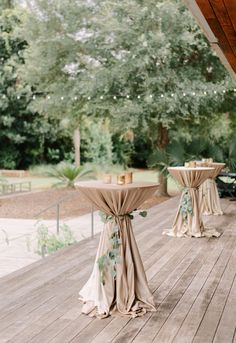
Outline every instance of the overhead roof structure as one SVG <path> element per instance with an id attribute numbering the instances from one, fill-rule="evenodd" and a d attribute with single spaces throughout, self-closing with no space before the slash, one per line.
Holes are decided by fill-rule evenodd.
<path id="1" fill-rule="evenodd" d="M 236 83 L 236 0 L 183 0 L 196 19 L 199 25 L 203 30 L 212 47 L 216 52 L 222 62 Z"/>

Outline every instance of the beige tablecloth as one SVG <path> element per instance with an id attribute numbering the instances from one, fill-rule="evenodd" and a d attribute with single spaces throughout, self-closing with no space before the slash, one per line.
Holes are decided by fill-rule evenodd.
<path id="1" fill-rule="evenodd" d="M 113 184 L 107 185 L 100 182 L 93 181 L 91 182 L 78 182 L 76 186 L 95 206 L 108 215 L 112 215 L 115 222 L 109 222 L 105 224 L 102 232 L 94 266 L 91 276 L 79 293 L 81 300 L 85 303 L 81 312 L 102 318 L 116 312 L 134 317 L 142 315 L 148 311 L 155 311 L 155 307 L 153 297 L 148 285 L 144 269 L 134 235 L 130 218 L 127 214 L 138 208 L 143 202 L 153 195 L 158 187 L 158 184 L 151 184 L 143 183 L 120 186 Z M 118 225 L 121 242 L 119 249 L 119 263 L 117 264 L 116 277 L 114 277 L 108 269 L 105 274 L 105 280 L 104 285 L 101 281 L 101 275 L 97 261 L 101 256 L 107 252 L 111 245 L 110 239 L 114 225 Z"/>
<path id="2" fill-rule="evenodd" d="M 207 215 L 222 215 L 223 213 L 222 209 L 221 208 L 219 196 L 215 179 L 221 171 L 225 166 L 225 164 L 223 163 L 211 163 L 211 167 L 215 168 L 214 169 L 211 176 L 207 180 L 202 183 L 199 189 L 199 202 L 202 214 Z"/>
<path id="3" fill-rule="evenodd" d="M 178 237 L 188 236 L 197 237 L 207 236 L 209 237 L 214 236 L 218 237 L 220 235 L 215 229 L 205 230 L 203 224 L 199 204 L 199 195 L 198 189 L 201 184 L 208 178 L 212 175 L 213 168 L 201 167 L 194 168 L 176 167 L 170 167 L 168 169 L 170 173 L 184 188 L 181 198 L 179 207 L 174 222 L 172 229 L 163 231 L 163 233 L 171 236 Z M 188 196 L 189 198 L 190 205 L 192 209 L 192 213 L 187 213 L 186 218 L 184 217 L 182 212 L 184 199 Z"/>

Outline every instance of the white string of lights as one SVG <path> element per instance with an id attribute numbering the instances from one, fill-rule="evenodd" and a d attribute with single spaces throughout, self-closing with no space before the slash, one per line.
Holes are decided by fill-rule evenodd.
<path id="1" fill-rule="evenodd" d="M 138 95 L 135 97 L 128 94 L 126 95 L 107 95 L 109 94 L 100 95 L 99 98 L 101 100 L 112 98 L 113 100 L 124 99 L 134 100 L 135 99 L 147 99 L 148 97 L 152 99 L 155 98 L 165 98 L 179 96 L 187 97 L 187 96 L 206 95 L 210 95 L 214 94 L 215 95 L 223 93 L 223 94 L 227 93 L 225 89 L 220 92 L 215 90 L 213 91 L 195 91 L 172 93 L 160 94 Z M 34 94 L 33 96 L 32 94 L 32 100 L 40 99 L 44 98 L 44 100 L 48 100 L 49 101 L 55 99 L 63 101 L 69 97 L 62 96 L 52 95 L 47 95 L 45 96 L 41 94 L 39 95 Z M 97 97 L 85 96 L 74 96 L 71 100 L 77 101 L 81 99 L 87 99 L 88 101 L 91 100 Z M 17 95 L 17 100 L 23 99 L 22 98 L 27 95 Z M 229 90 L 227 91 L 236 93 L 236 88 Z M 7 97 L 4 93 L 1 98 L 6 99 Z M 27 98 L 29 98 L 28 95 Z"/>

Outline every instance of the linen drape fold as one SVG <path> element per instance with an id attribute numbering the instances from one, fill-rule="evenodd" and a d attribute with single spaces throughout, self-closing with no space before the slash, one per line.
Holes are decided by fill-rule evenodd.
<path id="1" fill-rule="evenodd" d="M 223 215 L 223 212 L 221 208 L 219 196 L 215 179 L 224 167 L 226 165 L 223 163 L 212 163 L 212 166 L 214 169 L 210 178 L 209 178 L 203 182 L 199 189 L 199 202 L 202 214 L 207 215 Z"/>

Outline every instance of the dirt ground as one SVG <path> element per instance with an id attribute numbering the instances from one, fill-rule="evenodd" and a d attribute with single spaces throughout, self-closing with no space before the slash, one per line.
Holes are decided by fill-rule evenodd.
<path id="1" fill-rule="evenodd" d="M 60 218 L 73 218 L 90 212 L 91 208 L 91 205 L 78 190 L 73 190 L 63 189 L 59 190 L 53 189 L 49 190 L 27 193 L 23 193 L 0 198 L 0 218 L 17 218 L 32 219 L 36 218 L 43 219 L 54 219 L 56 216 L 56 206 L 52 206 L 63 199 L 60 205 Z M 143 208 L 148 208 L 169 199 L 169 197 L 154 197 L 145 202 Z M 48 210 L 41 214 L 40 212 L 51 206 Z"/>

